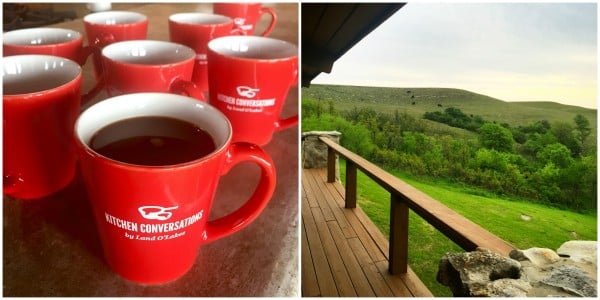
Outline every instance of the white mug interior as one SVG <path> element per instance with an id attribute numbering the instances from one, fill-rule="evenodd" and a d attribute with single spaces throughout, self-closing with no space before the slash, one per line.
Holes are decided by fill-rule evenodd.
<path id="1" fill-rule="evenodd" d="M 107 11 L 103 12 L 100 12 L 89 14 L 84 17 L 84 22 L 95 24 L 111 25 L 132 24 L 141 22 L 147 19 L 145 15 L 138 13 L 134 12 L 120 11 Z"/>
<path id="2" fill-rule="evenodd" d="M 226 36 L 211 40 L 208 45 L 209 49 L 222 55 L 239 58 L 254 59 L 263 59 L 270 60 L 290 58 L 298 55 L 298 50 L 296 46 L 288 42 L 281 40 L 266 37 L 254 36 Z"/>
<path id="3" fill-rule="evenodd" d="M 124 41 L 111 44 L 102 49 L 102 55 L 111 60 L 126 63 L 152 65 L 160 65 L 177 63 L 192 59 L 196 56 L 195 51 L 188 47 L 180 44 L 170 42 L 149 40 L 134 40 L 132 41 Z"/>
<path id="4" fill-rule="evenodd" d="M 3 35 L 3 44 L 25 46 L 36 46 L 60 44 L 82 39 L 82 37 L 80 33 L 74 30 L 58 28 L 29 28 L 27 29 L 23 29 L 6 32 Z"/>
<path id="5" fill-rule="evenodd" d="M 19 95 L 37 93 L 56 88 L 66 84 L 76 79 L 81 73 L 81 67 L 76 63 L 68 59 L 54 56 L 44 55 L 16 55 L 12 56 L 3 57 L 2 69 L 3 95 Z"/>
<path id="6" fill-rule="evenodd" d="M 119 121 L 137 117 L 156 116 L 175 118 L 195 125 L 210 134 L 216 146 L 214 152 L 200 159 L 209 157 L 225 148 L 231 139 L 232 131 L 230 123 L 220 111 L 206 103 L 186 96 L 164 93 L 133 93 L 110 98 L 97 103 L 86 110 L 80 115 L 75 125 L 75 132 L 78 140 L 90 150 L 94 151 L 90 144 L 93 137 L 102 128 Z M 129 132 L 121 132 L 124 136 L 111 136 L 111 140 L 101 141 L 94 140 L 94 145 L 98 147 L 130 136 Z"/>
<path id="7" fill-rule="evenodd" d="M 214 25 L 232 23 L 233 21 L 232 19 L 226 16 L 216 14 L 200 13 L 177 13 L 179 14 L 174 14 L 169 17 L 169 21 L 170 20 L 177 23 L 199 25 Z"/>

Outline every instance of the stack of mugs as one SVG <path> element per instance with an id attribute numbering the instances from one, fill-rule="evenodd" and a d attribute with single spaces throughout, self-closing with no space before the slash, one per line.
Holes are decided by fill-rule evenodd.
<path id="1" fill-rule="evenodd" d="M 86 186 L 107 261 L 116 272 L 127 279 L 142 283 L 164 283 L 180 277 L 192 266 L 200 246 L 238 231 L 256 218 L 271 198 L 276 184 L 275 168 L 270 157 L 261 147 L 269 143 L 274 132 L 298 124 L 298 115 L 283 120 L 279 116 L 289 89 L 298 82 L 298 50 L 294 44 L 267 37 L 276 23 L 276 12 L 259 4 L 224 3 L 214 5 L 214 13 L 182 13 L 171 15 L 168 20 L 170 41 L 146 40 L 148 17 L 135 12 L 111 11 L 93 13 L 83 17 L 87 46 L 80 32 L 58 28 L 35 28 L 6 32 L 3 36 L 3 186 L 4 194 L 21 199 L 41 198 L 58 191 L 70 183 L 79 167 Z M 215 220 L 207 221 L 219 178 L 237 164 L 248 161 L 258 165 L 261 171 L 260 180 L 255 191 L 238 210 Z M 81 91 L 82 65 L 93 62 L 95 85 L 88 91 Z M 271 23 L 260 36 L 254 36 L 254 26 L 263 13 L 271 16 Z M 151 235 L 157 227 L 169 235 Z M 97 100 L 102 90 L 109 98 Z M 81 112 L 93 100 L 98 101 Z M 141 234 L 131 237 L 132 230 Z M 156 257 L 172 257 L 166 261 Z"/>

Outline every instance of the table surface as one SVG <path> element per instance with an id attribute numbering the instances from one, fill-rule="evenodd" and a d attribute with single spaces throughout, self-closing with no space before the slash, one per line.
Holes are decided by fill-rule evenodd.
<path id="1" fill-rule="evenodd" d="M 272 141 L 263 147 L 272 157 L 277 171 L 277 184 L 273 197 L 261 215 L 249 226 L 237 233 L 202 247 L 191 270 L 178 280 L 163 285 L 141 285 L 125 280 L 112 271 L 103 258 L 102 250 L 83 182 L 78 173 L 70 185 L 61 191 L 48 197 L 34 200 L 20 200 L 5 196 L 3 200 L 3 296 L 258 296 L 299 296 L 299 238 L 298 125 L 274 134 Z M 233 211 L 243 203 L 253 190 L 258 180 L 260 169 L 249 163 L 242 163 L 221 178 L 210 217 L 212 219 Z M 148 15 L 148 39 L 168 40 L 168 15 L 180 12 L 212 12 L 212 3 L 180 3 L 174 4 L 113 4 L 114 11 L 123 8 Z M 298 44 L 298 3 L 267 3 L 277 11 L 278 21 L 270 37 Z M 298 87 L 292 87 L 282 111 L 282 118 L 298 113 Z M 79 19 L 50 26 L 76 30 L 85 35 L 82 19 Z M 90 60 L 84 67 L 84 81 L 81 88 L 85 91 L 93 85 L 93 72 Z M 268 24 L 270 18 L 264 17 L 257 26 L 257 33 Z M 91 103 L 107 98 L 106 94 L 101 93 Z"/>

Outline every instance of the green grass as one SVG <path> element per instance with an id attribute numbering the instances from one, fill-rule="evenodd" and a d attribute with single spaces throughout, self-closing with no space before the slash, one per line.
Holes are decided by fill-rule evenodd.
<path id="1" fill-rule="evenodd" d="M 532 203 L 517 199 L 502 198 L 474 188 L 437 180 L 418 180 L 399 171 L 392 171 L 391 173 L 454 210 L 520 249 L 535 247 L 549 248 L 555 250 L 564 242 L 575 239 L 586 240 L 597 240 L 597 216 L 593 214 L 580 214 Z M 448 288 L 437 283 L 436 278 L 439 259 L 447 252 L 464 251 L 417 215 L 411 211 L 409 218 L 409 265 L 436 296 L 452 296 Z M 359 171 L 357 187 L 358 204 L 385 235 L 389 237 L 389 193 Z M 340 167 L 342 181 L 345 180 L 345 164 L 342 160 Z M 530 221 L 523 221 L 521 214 L 533 217 Z"/>

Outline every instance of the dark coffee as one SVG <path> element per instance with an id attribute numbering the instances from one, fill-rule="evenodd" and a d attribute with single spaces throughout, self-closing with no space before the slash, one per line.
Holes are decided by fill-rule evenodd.
<path id="1" fill-rule="evenodd" d="M 121 162 L 138 165 L 153 166 L 173 165 L 196 160 L 213 152 L 216 148 L 213 138 L 204 130 L 188 122 L 168 117 L 146 116 L 122 120 L 111 124 L 99 130 L 92 138 L 90 144 L 92 149 L 104 156 Z"/>

